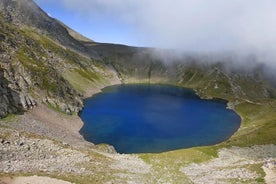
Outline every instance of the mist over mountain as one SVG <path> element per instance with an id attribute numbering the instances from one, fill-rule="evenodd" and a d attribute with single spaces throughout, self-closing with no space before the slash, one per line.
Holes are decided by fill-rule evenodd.
<path id="1" fill-rule="evenodd" d="M 148 1 L 142 0 L 126 1 L 114 0 L 110 1 L 72 0 L 63 0 L 58 3 L 65 9 L 80 17 L 90 23 L 100 20 L 103 24 L 114 22 L 121 26 L 122 33 L 126 29 L 130 30 L 130 35 L 137 41 L 132 44 L 151 46 L 143 51 L 149 54 L 155 59 L 167 63 L 181 62 L 185 63 L 190 56 L 195 62 L 206 63 L 225 63 L 224 68 L 230 71 L 237 70 L 240 72 L 252 72 L 258 70 L 268 79 L 276 85 L 275 77 L 276 63 L 276 49 L 275 45 L 276 41 L 275 30 L 276 24 L 274 20 L 276 6 L 276 2 L 271 0 L 259 1 L 241 1 L 235 0 L 230 2 L 224 2 L 216 0 L 209 2 L 202 0 L 189 1 L 187 0 L 160 1 L 156 0 Z M 51 0 L 35 0 L 39 4 L 45 4 L 54 6 L 55 1 Z M 101 46 L 94 46 L 84 43 L 89 47 L 90 53 Z M 138 52 L 141 49 L 132 48 Z M 93 27 L 87 27 L 87 29 L 93 29 Z M 110 33 L 113 34 L 111 28 Z"/>

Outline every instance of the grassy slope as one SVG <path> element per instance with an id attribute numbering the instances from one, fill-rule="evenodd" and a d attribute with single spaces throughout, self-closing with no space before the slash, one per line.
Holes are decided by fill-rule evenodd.
<path id="1" fill-rule="evenodd" d="M 14 72 L 16 77 L 23 76 L 28 83 L 28 87 L 25 93 L 29 93 L 34 98 L 39 99 L 40 103 L 44 97 L 52 98 L 65 102 L 70 102 L 74 105 L 79 102 L 73 100 L 77 95 L 79 100 L 80 99 L 79 95 L 88 90 L 100 86 L 109 84 L 108 79 L 112 77 L 108 70 L 99 62 L 92 58 L 86 57 L 59 44 L 45 35 L 39 33 L 34 29 L 27 26 L 19 28 L 8 23 L 7 24 L 0 13 L 0 22 L 2 29 L 0 30 L 0 34 L 3 35 L 2 39 L 3 43 L 0 47 L 2 52 L 7 55 L 11 55 L 9 63 L 14 70 L 9 72 Z M 58 104 L 55 108 L 59 110 Z"/>
<path id="2" fill-rule="evenodd" d="M 36 38 L 35 42 L 45 50 L 35 50 L 34 52 L 40 54 L 45 62 L 51 58 L 55 57 L 60 58 L 55 61 L 56 62 L 49 65 L 53 65 L 53 68 L 72 85 L 74 89 L 80 92 L 85 91 L 87 86 L 92 82 L 97 82 L 97 81 L 101 82 L 101 79 L 104 78 L 103 73 L 100 73 L 94 70 L 94 68 L 98 68 L 94 65 L 95 61 L 93 59 L 81 56 L 79 54 L 61 46 L 52 40 L 44 36 L 37 33 L 31 29 L 26 27 L 23 31 L 27 36 L 31 37 Z M 43 67 L 39 66 L 40 73 L 43 68 Z M 22 54 L 20 54 L 18 58 L 22 58 Z M 25 63 L 31 63 L 31 60 L 29 60 Z M 44 52 L 50 52 L 50 55 Z M 44 77 L 51 78 L 51 77 L 44 76 Z M 50 88 L 46 86 L 47 90 Z M 42 64 L 44 63 L 39 62 Z"/>
<path id="3" fill-rule="evenodd" d="M 276 99 L 264 99 L 262 102 L 256 103 L 243 102 L 236 106 L 235 110 L 242 118 L 242 122 L 241 127 L 238 132 L 233 135 L 232 138 L 222 145 L 253 146 L 251 145 L 270 144 L 275 144 L 276 142 Z"/>

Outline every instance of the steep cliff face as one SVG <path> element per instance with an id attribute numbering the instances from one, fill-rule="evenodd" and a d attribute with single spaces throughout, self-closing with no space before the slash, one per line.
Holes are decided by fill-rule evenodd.
<path id="1" fill-rule="evenodd" d="M 3 69 L 0 69 L 0 117 L 6 116 L 7 114 L 12 113 L 17 113 L 21 111 L 22 109 L 22 105 L 20 102 L 20 98 L 19 94 L 15 91 L 14 91 L 8 86 L 8 82 L 4 76 L 4 72 Z"/>
<path id="2" fill-rule="evenodd" d="M 56 60 L 62 60 L 61 55 L 58 55 L 55 59 L 49 50 L 51 46 L 44 47 L 39 43 L 44 39 L 41 37 L 33 38 L 29 31 L 18 29 L 11 24 L 6 23 L 5 19 L 0 15 L 1 37 L 0 55 L 1 77 L 1 90 L 3 101 L 2 106 L 5 107 L 1 114 L 3 116 L 11 112 L 17 112 L 22 110 L 26 110 L 35 106 L 40 102 L 48 103 L 52 105 L 59 104 L 63 109 L 61 110 L 68 112 L 77 112 L 81 107 L 81 97 L 60 74 L 52 64 Z M 44 42 L 48 41 L 54 45 L 54 42 L 45 38 Z"/>

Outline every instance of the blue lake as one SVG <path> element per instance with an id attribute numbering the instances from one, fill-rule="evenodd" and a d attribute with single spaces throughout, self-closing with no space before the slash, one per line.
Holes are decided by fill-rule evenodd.
<path id="1" fill-rule="evenodd" d="M 97 94 L 90 98 L 86 99 L 84 109 L 79 115 L 85 124 L 80 131 L 86 140 L 90 141 L 96 144 L 102 143 L 106 143 L 114 146 L 117 152 L 122 153 L 149 153 L 160 152 L 184 148 L 207 145 L 212 145 L 227 140 L 239 128 L 241 120 L 239 116 L 232 110 L 226 109 L 226 101 L 218 100 L 202 100 L 191 90 L 183 88 L 165 85 L 130 85 L 117 85 L 104 88 L 102 93 Z"/>

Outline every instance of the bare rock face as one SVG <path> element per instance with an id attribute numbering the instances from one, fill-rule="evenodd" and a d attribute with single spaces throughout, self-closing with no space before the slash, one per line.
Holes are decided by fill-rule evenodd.
<path id="1" fill-rule="evenodd" d="M 0 49 L 0 118 L 5 116 L 10 113 L 20 113 L 36 106 L 40 103 L 45 103 L 69 114 L 78 112 L 82 107 L 82 95 L 71 86 L 68 81 L 63 78 L 63 71 L 66 66 L 71 67 L 68 61 L 72 60 L 72 54 L 77 61 L 81 57 L 71 51 L 69 55 L 66 51 L 67 47 L 82 52 L 81 44 L 70 36 L 65 28 L 56 21 L 48 16 L 31 0 L 0 0 L 0 42 L 1 40 Z M 63 42 L 64 46 L 59 45 Z"/>
<path id="2" fill-rule="evenodd" d="M 4 78 L 4 74 L 3 70 L 0 69 L 0 118 L 5 116 L 10 113 L 16 113 L 22 110 L 23 108 L 21 103 L 20 100 L 19 94 L 15 91 L 12 90 L 8 85 L 8 81 Z"/>
<path id="3" fill-rule="evenodd" d="M 28 93 L 29 85 L 26 81 L 22 75 L 15 77 L 16 76 L 13 69 L 11 69 L 10 64 L 5 63 L 7 64 L 0 63 L 1 64 L 0 73 L 0 118 L 4 117 L 8 114 L 13 113 L 20 113 L 26 110 L 28 110 L 36 106 L 37 105 L 37 101 Z"/>
<path id="4" fill-rule="evenodd" d="M 36 106 L 40 103 L 44 103 L 51 106 L 56 108 L 68 114 L 76 113 L 80 111 L 82 107 L 82 96 L 70 86 L 70 84 L 53 68 L 47 68 L 47 72 L 43 75 L 41 75 L 40 71 L 35 72 L 31 69 L 21 63 L 20 59 L 12 57 L 4 62 L 0 60 L 0 117 L 3 117 L 10 113 L 20 113 L 27 110 L 31 109 Z M 7 55 L 10 50 L 8 50 L 1 54 L 0 55 L 0 59 L 2 59 Z M 14 52 L 16 52 L 18 48 L 14 48 Z"/>

